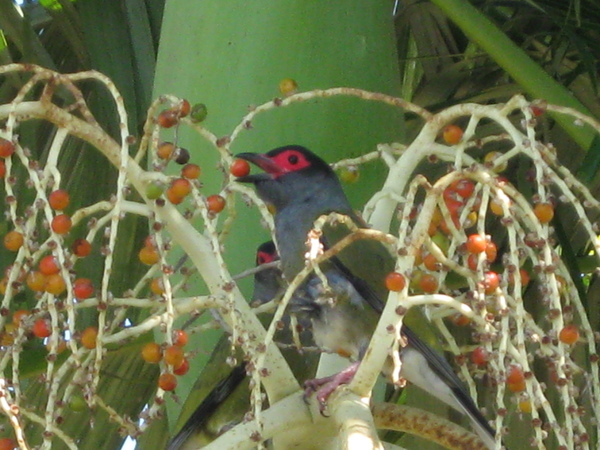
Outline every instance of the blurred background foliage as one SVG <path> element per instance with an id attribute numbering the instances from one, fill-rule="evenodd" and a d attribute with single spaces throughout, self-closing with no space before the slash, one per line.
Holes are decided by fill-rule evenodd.
<path id="1" fill-rule="evenodd" d="M 383 3 L 392 21 L 397 52 L 398 78 L 397 94 L 434 112 L 452 104 L 468 102 L 489 103 L 504 102 L 517 93 L 574 107 L 600 119 L 599 79 L 600 57 L 600 4 L 594 0 L 492 1 L 444 0 L 398 0 Z M 152 97 L 161 38 L 167 40 L 180 30 L 171 23 L 161 31 L 165 2 L 161 0 L 63 0 L 27 1 L 0 0 L 0 65 L 16 62 L 37 64 L 61 72 L 98 70 L 112 79 L 123 96 L 128 113 L 131 133 L 139 137 Z M 101 388 L 114 393 L 111 404 L 119 412 L 136 417 L 151 397 L 158 372 L 139 358 L 139 343 L 133 343 L 107 359 L 106 377 Z M 73 200 L 78 208 L 107 197 L 114 188 L 116 172 L 96 151 L 84 151 L 87 144 L 73 140 L 61 158 L 62 181 L 77 196 Z M 584 128 L 554 121 L 550 116 L 543 125 L 544 139 L 555 144 L 561 162 L 574 172 L 596 193 L 599 187 L 600 147 Z M 132 218 L 122 230 L 118 274 L 113 283 L 125 290 L 141 269 L 135 255 L 147 231 L 147 223 Z M 123 439 L 107 418 L 97 417 L 94 427 L 85 426 L 87 415 L 64 423 L 65 432 L 82 436 L 81 448 L 116 448 Z M 81 85 L 85 97 L 99 123 L 115 136 L 118 131 L 112 102 L 105 92 L 92 82 Z M 45 144 L 55 129 L 40 124 L 20 130 L 38 160 L 44 161 Z M 0 79 L 0 103 L 9 103 L 25 80 L 25 75 L 12 74 Z M 568 218 L 558 217 L 564 228 L 560 244 L 569 255 L 585 255 L 586 243 L 566 239 L 573 225 Z M 171 66 L 170 78 L 162 75 L 160 88 L 172 82 L 174 93 L 185 72 Z M 179 1 L 167 3 L 184 21 L 195 2 Z M 227 15 L 244 18 L 245 2 L 227 1 Z M 410 116 L 405 117 L 407 141 L 419 131 L 420 123 Z M 155 444 L 166 436 L 166 421 L 157 421 L 153 431 Z M 116 386 L 128 379 L 136 395 L 123 395 Z M 593 324 L 598 327 L 597 305 L 588 304 Z M 574 258 L 571 266 L 574 273 L 585 273 Z M 88 173 L 94 170 L 94 189 L 89 189 Z M 301 27 L 311 27 L 303 17 L 295 17 Z M 181 61 L 198 56 L 192 53 L 178 55 Z M 2 267 L 8 264 L 6 253 L 0 253 Z M 321 33 L 321 23 L 308 33 Z M 237 105 L 239 113 L 239 121 L 246 105 Z M 181 29 L 194 27 L 194 23 L 180 24 Z M 282 28 L 281 40 L 287 39 Z"/>

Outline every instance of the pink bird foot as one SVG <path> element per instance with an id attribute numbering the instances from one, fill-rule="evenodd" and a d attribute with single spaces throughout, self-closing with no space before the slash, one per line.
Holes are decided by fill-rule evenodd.
<path id="1" fill-rule="evenodd" d="M 360 363 L 361 362 L 355 362 L 338 373 L 327 377 L 313 379 L 305 381 L 304 386 L 304 397 L 306 402 L 312 393 L 316 392 L 316 398 L 319 404 L 319 410 L 322 415 L 326 416 L 325 411 L 328 399 L 333 392 L 341 385 L 348 384 L 353 378 Z"/>

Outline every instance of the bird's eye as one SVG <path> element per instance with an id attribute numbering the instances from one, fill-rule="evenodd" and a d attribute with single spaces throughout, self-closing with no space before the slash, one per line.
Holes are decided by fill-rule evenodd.
<path id="1" fill-rule="evenodd" d="M 298 163 L 298 156 L 296 155 L 290 155 L 288 158 L 289 163 L 293 165 L 294 165 Z"/>

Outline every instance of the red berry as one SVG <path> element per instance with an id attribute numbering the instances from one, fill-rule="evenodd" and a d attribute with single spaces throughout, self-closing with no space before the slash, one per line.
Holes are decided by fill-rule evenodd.
<path id="1" fill-rule="evenodd" d="M 461 197 L 464 199 L 470 198 L 474 191 L 475 187 L 474 182 L 468 179 L 458 179 L 451 183 L 449 187 L 454 191 Z"/>
<path id="2" fill-rule="evenodd" d="M 471 321 L 470 318 L 462 314 L 458 313 L 452 317 L 452 320 L 455 325 L 463 327 L 469 325 Z"/>
<path id="3" fill-rule="evenodd" d="M 4 237 L 4 246 L 10 251 L 16 252 L 20 249 L 24 242 L 24 236 L 19 232 L 13 230 L 7 233 Z"/>
<path id="4" fill-rule="evenodd" d="M 32 331 L 35 336 L 41 338 L 46 338 L 50 336 L 52 332 L 50 322 L 46 319 L 38 319 L 34 322 Z"/>
<path id="5" fill-rule="evenodd" d="M 0 179 L 4 178 L 6 175 L 6 165 L 4 161 L 5 160 L 0 159 Z"/>
<path id="6" fill-rule="evenodd" d="M 161 374 L 158 381 L 158 385 L 162 390 L 167 391 L 172 391 L 176 388 L 177 384 L 177 381 L 176 376 L 170 373 L 164 373 L 162 374 Z"/>
<path id="7" fill-rule="evenodd" d="M 86 239 L 78 238 L 73 243 L 71 247 L 72 250 L 75 255 L 81 258 L 88 256 L 92 252 L 92 247 L 90 243 Z"/>
<path id="8" fill-rule="evenodd" d="M 190 367 L 189 362 L 185 357 L 183 361 L 181 364 L 178 368 L 174 369 L 174 374 L 181 376 L 186 374 L 189 370 Z"/>
<path id="9" fill-rule="evenodd" d="M 86 278 L 79 278 L 74 281 L 73 286 L 73 293 L 74 297 L 78 300 L 82 300 L 91 297 L 94 293 L 94 288 L 91 280 Z"/>
<path id="10" fill-rule="evenodd" d="M 443 130 L 443 138 L 445 142 L 451 145 L 457 144 L 462 138 L 463 134 L 463 130 L 459 127 L 455 125 L 451 124 L 446 126 Z"/>
<path id="11" fill-rule="evenodd" d="M 98 327 L 90 326 L 83 331 L 81 335 L 81 343 L 84 347 L 88 349 L 92 349 L 96 348 L 96 344 L 98 332 Z"/>
<path id="12" fill-rule="evenodd" d="M 521 392 L 526 389 L 525 378 L 523 372 L 519 367 L 515 366 L 511 366 L 508 371 L 506 380 L 508 389 L 513 392 Z"/>
<path id="13" fill-rule="evenodd" d="M 176 345 L 171 345 L 166 348 L 164 352 L 164 359 L 166 363 L 174 367 L 174 368 L 178 368 L 182 363 L 184 359 L 184 353 L 182 348 Z"/>
<path id="14" fill-rule="evenodd" d="M 559 340 L 563 343 L 568 345 L 572 345 L 576 343 L 579 338 L 579 334 L 578 327 L 573 324 L 564 327 L 559 333 Z"/>
<path id="15" fill-rule="evenodd" d="M 173 344 L 174 345 L 179 347 L 183 347 L 187 344 L 189 339 L 188 334 L 183 330 L 179 329 L 177 330 L 173 330 L 172 336 Z"/>
<path id="16" fill-rule="evenodd" d="M 487 365 L 488 360 L 489 356 L 487 351 L 482 347 L 480 346 L 475 349 L 471 354 L 471 359 L 474 364 L 478 366 L 483 366 Z"/>
<path id="17" fill-rule="evenodd" d="M 188 179 L 198 179 L 201 173 L 201 169 L 198 165 L 189 163 L 191 164 L 187 164 L 182 168 L 181 175 L 184 177 Z"/>
<path id="18" fill-rule="evenodd" d="M 59 272 L 60 268 L 59 269 L 58 261 L 55 256 L 51 255 L 46 255 L 40 260 L 39 265 L 39 269 L 42 274 L 47 275 L 51 275 Z"/>
<path id="19" fill-rule="evenodd" d="M 477 234 L 473 234 L 468 237 L 466 244 L 466 248 L 469 253 L 477 254 L 485 251 L 487 243 L 486 237 L 483 235 Z"/>
<path id="20" fill-rule="evenodd" d="M 191 107 L 190 103 L 186 99 L 182 99 L 179 104 L 179 105 L 175 107 L 178 111 L 178 113 L 179 117 L 183 117 L 187 116 L 190 112 L 191 111 Z"/>
<path id="21" fill-rule="evenodd" d="M 230 167 L 230 172 L 233 176 L 238 177 L 242 177 L 248 175 L 250 172 L 250 167 L 249 163 L 245 160 L 241 159 L 237 159 L 233 161 Z"/>
<path id="22" fill-rule="evenodd" d="M 0 438 L 0 450 L 13 450 L 18 447 L 14 440 L 9 438 Z"/>
<path id="23" fill-rule="evenodd" d="M 400 273 L 396 272 L 391 272 L 386 276 L 385 281 L 386 288 L 391 291 L 395 291 L 398 292 L 403 290 L 406 284 L 406 280 L 404 276 Z"/>
<path id="24" fill-rule="evenodd" d="M 70 197 L 67 191 L 63 189 L 52 191 L 48 197 L 49 204 L 52 209 L 62 211 L 68 206 L 70 201 Z"/>
<path id="25" fill-rule="evenodd" d="M 162 351 L 161 347 L 156 343 L 152 342 L 145 345 L 144 346 L 141 351 L 142 357 L 146 362 L 153 363 L 158 363 L 162 358 Z"/>
<path id="26" fill-rule="evenodd" d="M 158 125 L 163 128 L 170 128 L 178 123 L 178 117 L 177 112 L 171 109 L 164 110 L 158 115 L 157 120 Z"/>
<path id="27" fill-rule="evenodd" d="M 224 209 L 226 202 L 224 198 L 221 196 L 216 194 L 208 197 L 207 198 L 207 203 L 209 212 L 215 213 L 215 214 L 220 212 Z"/>
<path id="28" fill-rule="evenodd" d="M 0 158 L 8 158 L 14 153 L 15 149 L 15 145 L 10 141 L 6 139 L 2 138 L 0 138 Z"/>
<path id="29" fill-rule="evenodd" d="M 489 271 L 484 274 L 484 290 L 487 295 L 494 293 L 499 286 L 500 282 L 500 278 L 498 274 L 492 271 Z"/>
<path id="30" fill-rule="evenodd" d="M 72 226 L 72 222 L 69 216 L 65 214 L 59 214 L 54 217 L 51 224 L 51 228 L 55 233 L 63 235 L 69 232 Z"/>

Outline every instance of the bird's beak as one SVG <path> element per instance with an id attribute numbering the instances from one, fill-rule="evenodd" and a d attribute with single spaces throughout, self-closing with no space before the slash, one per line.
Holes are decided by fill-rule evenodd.
<path id="1" fill-rule="evenodd" d="M 237 178 L 236 181 L 246 183 L 255 183 L 262 180 L 271 180 L 276 178 L 283 173 L 282 168 L 276 164 L 273 160 L 263 154 L 253 153 L 240 153 L 234 157 L 245 160 L 252 163 L 262 169 L 264 173 L 249 175 Z"/>

